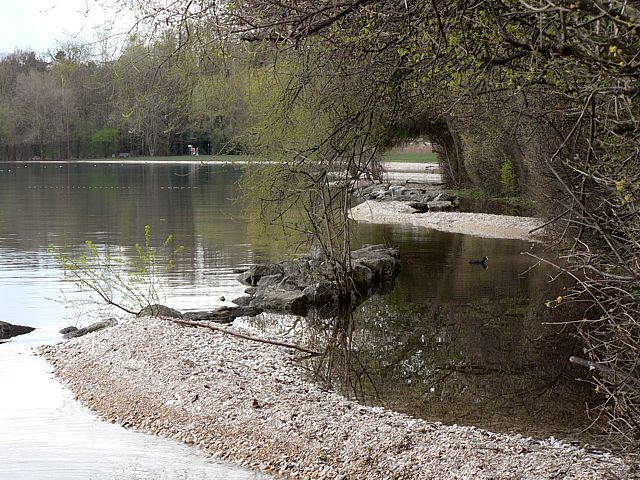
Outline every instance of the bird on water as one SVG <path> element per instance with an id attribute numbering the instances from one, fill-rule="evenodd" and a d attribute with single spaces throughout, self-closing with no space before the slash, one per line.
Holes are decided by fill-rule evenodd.
<path id="1" fill-rule="evenodd" d="M 486 261 L 489 259 L 487 258 L 489 257 L 485 256 L 480 260 L 476 260 L 474 259 L 469 261 L 470 264 L 474 264 L 481 265 L 485 268 L 487 268 Z"/>

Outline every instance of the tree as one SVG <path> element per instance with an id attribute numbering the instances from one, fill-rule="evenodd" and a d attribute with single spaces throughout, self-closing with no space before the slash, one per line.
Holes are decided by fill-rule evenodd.
<path id="1" fill-rule="evenodd" d="M 557 269 L 575 280 L 575 288 L 557 300 L 583 302 L 587 307 L 581 329 L 589 362 L 609 370 L 607 375 L 591 377 L 599 391 L 607 392 L 602 408 L 613 432 L 638 440 L 640 436 L 640 375 L 637 368 L 640 308 L 640 216 L 637 201 L 640 176 L 640 117 L 637 88 L 640 17 L 636 4 L 615 0 L 611 2 L 535 0 L 529 2 L 393 0 L 299 1 L 251 1 L 229 4 L 176 1 L 167 9 L 163 2 L 145 2 L 145 12 L 155 20 L 154 27 L 167 24 L 180 33 L 180 45 L 187 45 L 194 25 L 273 53 L 272 63 L 280 100 L 268 117 L 281 137 L 262 127 L 263 145 L 279 147 L 281 188 L 268 201 L 279 206 L 280 216 L 298 205 L 308 217 L 310 231 L 348 279 L 348 190 L 393 139 L 420 132 L 435 141 L 450 183 L 499 191 L 502 165 L 511 161 L 510 178 L 527 195 L 537 200 L 564 253 Z"/>
<path id="2" fill-rule="evenodd" d="M 118 144 L 118 136 L 117 129 L 105 127 L 91 134 L 90 140 L 96 153 L 102 157 L 107 157 L 116 152 Z"/>
<path id="3" fill-rule="evenodd" d="M 64 133 L 63 125 L 60 120 L 60 112 L 64 110 L 65 95 L 60 86 L 55 84 L 52 78 L 44 73 L 32 70 L 27 74 L 18 78 L 16 93 L 12 107 L 15 117 L 16 129 L 24 133 L 23 139 L 37 144 L 40 158 L 44 160 L 46 155 L 45 147 L 48 143 L 56 140 Z"/>

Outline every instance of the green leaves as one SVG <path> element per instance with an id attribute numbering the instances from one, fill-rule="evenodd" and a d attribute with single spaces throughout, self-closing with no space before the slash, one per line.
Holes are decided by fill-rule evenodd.
<path id="1" fill-rule="evenodd" d="M 79 290 L 92 293 L 93 299 L 81 300 L 82 307 L 88 303 L 98 303 L 113 306 L 134 315 L 150 305 L 159 304 L 167 273 L 175 267 L 175 258 L 185 250 L 183 246 L 175 245 L 173 236 L 169 235 L 159 247 L 153 247 L 150 226 L 146 224 L 144 244 L 135 244 L 133 249 L 116 248 L 116 255 L 111 254 L 112 246 L 100 246 L 89 240 L 85 241 L 83 251 L 76 257 L 64 252 L 61 248 L 52 244 L 48 250 L 63 269 L 66 277 L 75 283 Z"/>

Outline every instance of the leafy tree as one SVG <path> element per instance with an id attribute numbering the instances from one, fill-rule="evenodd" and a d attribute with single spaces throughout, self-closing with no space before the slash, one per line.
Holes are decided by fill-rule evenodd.
<path id="1" fill-rule="evenodd" d="M 640 117 L 637 89 L 640 13 L 635 2 L 586 0 L 574 2 L 547 0 L 500 2 L 490 0 L 424 1 L 347 0 L 343 2 L 266 2 L 258 0 L 227 4 L 174 1 L 170 10 L 160 1 L 145 2 L 145 11 L 153 17 L 156 29 L 164 23 L 183 33 L 181 45 L 187 45 L 193 25 L 254 45 L 255 51 L 271 50 L 279 102 L 267 115 L 273 128 L 260 128 L 261 143 L 278 149 L 270 154 L 281 159 L 278 175 L 266 177 L 285 179 L 267 203 L 278 205 L 281 214 L 299 205 L 309 217 L 312 232 L 342 272 L 348 273 L 347 191 L 393 139 L 422 133 L 434 140 L 451 184 L 499 190 L 503 166 L 508 158 L 523 194 L 538 200 L 560 247 L 566 248 L 557 270 L 574 278 L 576 287 L 559 301 L 584 302 L 587 307 L 581 329 L 588 363 L 602 374 L 591 378 L 599 390 L 607 394 L 602 408 L 612 431 L 637 441 L 640 437 L 640 376 L 636 365 L 640 344 L 640 264 L 638 189 L 640 177 Z"/>
<path id="2" fill-rule="evenodd" d="M 118 144 L 118 134 L 117 129 L 105 127 L 91 134 L 90 140 L 96 153 L 100 156 L 107 157 L 116 151 Z"/>

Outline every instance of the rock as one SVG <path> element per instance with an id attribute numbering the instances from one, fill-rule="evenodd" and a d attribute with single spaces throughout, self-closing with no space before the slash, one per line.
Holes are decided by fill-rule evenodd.
<path id="1" fill-rule="evenodd" d="M 452 202 L 448 201 L 437 201 L 435 200 L 427 203 L 429 210 L 430 211 L 434 212 L 439 211 L 448 211 L 453 210 L 454 207 Z"/>
<path id="2" fill-rule="evenodd" d="M 17 325 L 11 324 L 7 322 L 0 321 L 0 339 L 7 339 L 16 336 L 26 334 L 32 332 L 35 328 L 27 326 Z"/>
<path id="3" fill-rule="evenodd" d="M 277 275 L 283 276 L 283 271 L 282 266 L 278 264 L 268 263 L 264 264 L 258 264 L 253 266 L 246 271 L 238 275 L 237 279 L 242 283 L 251 286 L 256 286 L 262 277 Z"/>
<path id="4" fill-rule="evenodd" d="M 207 321 L 226 324 L 227 323 L 232 323 L 236 318 L 240 317 L 255 316 L 261 314 L 263 309 L 252 306 L 238 306 L 234 307 L 224 306 L 211 311 L 187 312 L 183 314 L 183 318 L 195 321 Z"/>
<path id="5" fill-rule="evenodd" d="M 259 308 L 270 311 L 286 312 L 298 315 L 306 315 L 310 305 L 309 299 L 302 290 L 297 289 L 293 290 L 287 290 L 280 288 L 259 290 L 251 301 L 250 306 Z"/>
<path id="6" fill-rule="evenodd" d="M 141 310 L 136 316 L 139 317 L 162 317 L 179 318 L 183 318 L 183 314 L 181 312 L 166 306 L 157 304 L 155 305 L 151 305 Z"/>
<path id="7" fill-rule="evenodd" d="M 231 302 L 239 306 L 248 306 L 252 298 L 250 295 L 244 295 L 242 296 L 231 300 Z"/>
<path id="8" fill-rule="evenodd" d="M 447 192 L 440 192 L 432 199 L 435 201 L 447 201 L 453 203 L 457 200 L 459 200 L 457 196 Z"/>
<path id="9" fill-rule="evenodd" d="M 393 282 L 399 270 L 399 258 L 398 253 L 395 249 L 389 248 L 383 245 L 367 245 L 362 248 L 353 252 L 351 257 L 354 268 L 359 265 L 362 265 L 369 268 L 372 272 L 371 283 L 382 283 Z"/>
<path id="10" fill-rule="evenodd" d="M 422 201 L 417 201 L 419 202 L 410 202 L 408 205 L 412 208 L 418 213 L 423 213 L 429 211 L 429 208 L 428 203 L 426 203 Z"/>
<path id="11" fill-rule="evenodd" d="M 281 283 L 283 279 L 283 274 L 277 275 L 269 275 L 261 277 L 257 284 L 258 289 L 262 288 L 273 287 L 277 286 Z"/>
<path id="12" fill-rule="evenodd" d="M 336 289 L 334 283 L 326 280 L 308 286 L 302 291 L 307 297 L 311 305 L 318 309 L 334 308 L 337 306 L 338 300 Z"/>
<path id="13" fill-rule="evenodd" d="M 109 318 L 101 321 L 96 322 L 86 327 L 70 331 L 63 335 L 63 338 L 68 339 L 75 338 L 97 331 L 110 327 L 117 325 L 118 322 L 114 318 Z"/>
<path id="14" fill-rule="evenodd" d="M 399 185 L 394 185 L 389 187 L 388 191 L 390 192 L 392 197 L 395 197 L 403 195 L 406 190 L 407 190 L 406 187 Z"/>
<path id="15" fill-rule="evenodd" d="M 74 326 L 69 326 L 60 330 L 59 333 L 64 335 L 69 333 L 74 332 L 78 330 L 78 328 Z"/>

